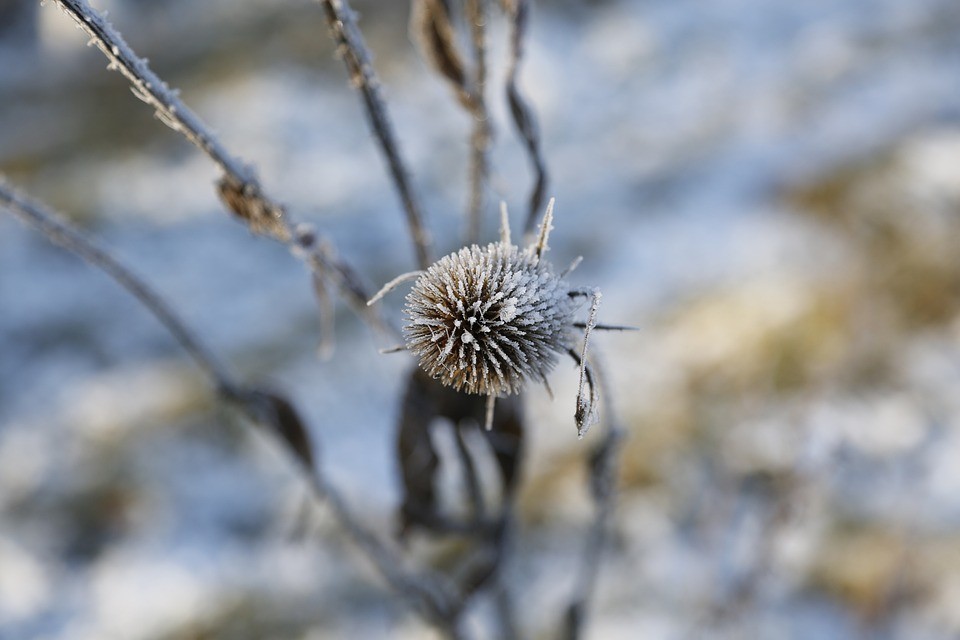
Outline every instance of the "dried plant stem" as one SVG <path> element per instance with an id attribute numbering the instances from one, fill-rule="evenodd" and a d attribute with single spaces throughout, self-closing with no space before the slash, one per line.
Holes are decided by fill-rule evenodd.
<path id="1" fill-rule="evenodd" d="M 235 393 L 239 386 L 215 357 L 187 328 L 181 320 L 157 293 L 85 234 L 68 223 L 62 217 L 39 202 L 30 198 L 11 187 L 4 177 L 0 175 L 0 204 L 18 219 L 37 230 L 52 243 L 76 254 L 84 260 L 105 272 L 149 309 L 206 374 L 214 380 L 219 390 L 228 395 Z"/>
<path id="2" fill-rule="evenodd" d="M 602 375 L 602 371 L 594 359 L 593 371 L 584 363 L 582 369 L 588 372 L 591 386 L 595 385 L 602 386 L 605 399 L 606 414 L 604 436 L 592 453 L 589 478 L 591 493 L 595 507 L 595 513 L 583 545 L 573 596 L 565 615 L 563 637 L 568 640 L 576 640 L 582 637 L 590 600 L 593 594 L 599 573 L 601 556 L 607 541 L 608 531 L 615 506 L 616 494 L 616 482 L 619 464 L 620 443 L 624 435 L 624 431 L 614 410 L 609 388 Z"/>
<path id="3" fill-rule="evenodd" d="M 253 231 L 267 235 L 286 244 L 308 267 L 316 276 L 331 279 L 355 309 L 362 310 L 369 295 L 354 274 L 352 269 L 316 238 L 316 234 L 291 220 L 283 204 L 264 193 L 252 167 L 228 152 L 207 126 L 178 96 L 178 92 L 167 86 L 127 44 L 120 33 L 84 0 L 55 0 L 56 4 L 76 22 L 91 38 L 90 42 L 98 47 L 109 60 L 108 69 L 117 70 L 129 80 L 135 96 L 154 108 L 159 120 L 183 136 L 217 164 L 224 174 L 217 185 L 221 201 Z M 375 325 L 382 325 L 375 315 L 361 312 L 363 317 Z"/>
<path id="4" fill-rule="evenodd" d="M 492 134 L 490 120 L 485 97 L 485 88 L 487 77 L 487 50 L 486 37 L 487 15 L 487 0 L 465 0 L 466 18 L 469 23 L 474 59 L 472 97 L 468 106 L 472 117 L 470 174 L 470 198 L 468 208 L 468 219 L 466 244 L 474 244 L 479 242 L 482 215 L 485 203 L 485 191 L 489 174 L 489 148 Z"/>
<path id="5" fill-rule="evenodd" d="M 269 423 L 269 432 L 286 441 L 309 478 L 311 487 L 317 499 L 330 505 L 339 524 L 377 569 L 391 588 L 451 638 L 460 638 L 459 617 L 462 604 L 445 580 L 434 574 L 414 574 L 405 569 L 396 555 L 359 520 L 336 489 L 321 473 L 314 461 L 311 446 L 291 404 L 282 396 L 239 384 L 158 294 L 153 289 L 88 236 L 41 203 L 17 192 L 0 175 L 0 205 L 26 224 L 36 229 L 51 242 L 72 252 L 88 263 L 102 270 L 141 302 L 165 327 L 205 373 L 213 380 L 221 397 L 237 406 L 243 414 L 256 424 Z M 286 406 L 293 416 L 277 415 L 278 410 Z"/>
<path id="6" fill-rule="evenodd" d="M 455 440 L 458 454 L 462 468 L 464 479 L 472 510 L 471 518 L 476 521 L 481 521 L 485 514 L 485 507 L 483 494 L 477 469 L 470 451 L 464 438 L 463 429 L 470 428 L 470 424 L 462 425 L 454 425 Z"/>
<path id="7" fill-rule="evenodd" d="M 392 177 L 403 204 L 419 267 L 425 270 L 430 263 L 429 251 L 430 237 L 424 226 L 421 207 L 410 182 L 388 114 L 386 104 L 381 95 L 379 80 L 372 66 L 370 53 L 356 24 L 356 18 L 347 0 L 319 0 L 327 20 L 331 35 L 338 47 L 338 52 L 350 75 L 351 83 L 360 91 L 369 121 L 387 163 Z"/>
<path id="8" fill-rule="evenodd" d="M 84 0 L 56 0 L 57 4 L 92 38 L 91 42 L 101 50 L 110 62 L 109 68 L 118 71 L 128 79 L 136 96 L 156 110 L 157 117 L 171 128 L 183 135 L 214 161 L 224 173 L 240 184 L 256 184 L 256 178 L 251 167 L 229 153 L 218 141 L 211 130 L 179 98 L 176 91 L 169 88 L 149 67 L 144 59 L 138 57 L 114 28 Z"/>
<path id="9" fill-rule="evenodd" d="M 408 572 L 393 552 L 357 518 L 337 490 L 321 474 L 314 474 L 311 485 L 317 497 L 329 505 L 341 527 L 348 533 L 351 541 L 359 547 L 371 561 L 395 593 L 415 606 L 427 619 L 438 627 L 450 638 L 462 638 L 463 634 L 459 627 L 459 615 L 463 605 L 452 586 L 434 574 L 418 575 Z"/>
<path id="10" fill-rule="evenodd" d="M 523 57 L 523 50 L 529 13 L 529 0 L 500 0 L 512 22 L 511 44 L 506 83 L 506 89 L 508 104 L 518 133 L 523 141 L 534 172 L 534 184 L 529 197 L 527 217 L 523 228 L 525 234 L 529 234 L 534 228 L 547 186 L 548 176 L 545 162 L 541 150 L 539 130 L 533 111 L 521 93 L 518 84 L 519 67 Z"/>

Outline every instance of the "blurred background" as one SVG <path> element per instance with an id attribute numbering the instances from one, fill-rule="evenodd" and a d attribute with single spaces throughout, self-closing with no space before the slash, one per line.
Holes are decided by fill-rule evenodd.
<path id="1" fill-rule="evenodd" d="M 960 6 L 955 0 L 712 0 L 560 0 L 535 3 L 522 82 L 538 115 L 557 208 L 550 255 L 557 265 L 585 256 L 572 281 L 602 288 L 601 321 L 639 326 L 638 333 L 596 335 L 613 391 L 606 400 L 627 425 L 612 545 L 607 549 L 588 631 L 589 638 L 956 638 L 960 631 Z M 276 443 L 237 424 L 193 365 L 152 318 L 109 279 L 0 214 L 0 639 L 422 638 L 432 633 L 390 594 L 322 507 L 312 509 L 302 482 Z M 24 0 L 0 1 L 0 171 L 98 236 L 153 285 L 245 379 L 269 382 L 291 394 L 315 429 L 325 469 L 373 528 L 389 535 L 399 494 L 392 435 L 409 356 L 378 354 L 385 344 L 340 303 L 333 358 L 318 359 L 319 323 L 308 274 L 284 249 L 227 218 L 211 186 L 216 169 L 132 96 L 126 82 L 55 6 Z M 326 234 L 372 287 L 414 267 L 401 209 L 315 2 L 100 0 L 133 48 L 218 132 L 227 147 L 255 163 L 265 186 Z M 556 399 L 535 388 L 527 397 L 530 434 L 514 547 L 507 571 L 525 637 L 552 637 L 573 582 L 578 551 L 592 516 L 585 471 L 586 446 L 572 424 L 577 371 L 563 364 L 551 379 Z M 468 118 L 409 43 L 407 2 L 356 0 L 394 122 L 440 254 L 458 248 L 467 200 Z M 519 225 L 531 176 L 507 115 L 502 92 L 507 25 L 494 11 L 488 97 L 494 117 L 493 177 L 483 237 L 495 238 L 494 202 L 507 200 Z M 401 293 L 386 298 L 386 311 L 399 319 Z"/>

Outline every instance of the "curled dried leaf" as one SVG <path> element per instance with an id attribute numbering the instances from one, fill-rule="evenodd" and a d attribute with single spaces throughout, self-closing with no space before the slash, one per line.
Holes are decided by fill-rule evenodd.
<path id="1" fill-rule="evenodd" d="M 468 109 L 472 109 L 473 97 L 468 85 L 468 77 L 463 59 L 456 42 L 456 33 L 452 22 L 449 3 L 445 0 L 414 0 L 411 12 L 410 32 L 413 40 L 417 42 L 426 61 L 441 75 L 447 80 L 461 104 Z"/>
<path id="2" fill-rule="evenodd" d="M 274 237 L 285 241 L 289 239 L 289 231 L 284 218 L 285 214 L 282 207 L 267 200 L 256 186 L 250 183 L 240 183 L 228 176 L 224 176 L 217 183 L 218 192 L 221 200 L 229 210 L 250 228 L 253 232 Z"/>

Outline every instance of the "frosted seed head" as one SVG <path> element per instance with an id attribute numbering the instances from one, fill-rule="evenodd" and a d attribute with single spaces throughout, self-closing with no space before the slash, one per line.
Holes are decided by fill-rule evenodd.
<path id="1" fill-rule="evenodd" d="M 569 333 L 575 306 L 566 283 L 554 273 L 551 265 L 541 257 L 537 244 L 523 250 L 500 241 L 483 247 L 473 245 L 441 258 L 418 278 L 406 299 L 404 332 L 407 349 L 416 356 L 422 369 L 445 385 L 466 393 L 493 396 L 509 395 L 520 392 L 528 380 L 543 381 L 571 340 Z"/>

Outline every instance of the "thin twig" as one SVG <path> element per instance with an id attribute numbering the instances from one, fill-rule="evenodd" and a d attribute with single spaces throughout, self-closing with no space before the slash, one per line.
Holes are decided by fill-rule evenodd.
<path id="1" fill-rule="evenodd" d="M 448 581 L 435 574 L 415 574 L 405 569 L 396 555 L 359 520 L 333 485 L 323 476 L 315 463 L 309 442 L 295 441 L 307 437 L 291 404 L 283 396 L 244 386 L 237 382 L 160 296 L 148 285 L 93 240 L 41 203 L 17 192 L 0 175 L 0 205 L 26 224 L 36 229 L 51 242 L 72 252 L 88 263 L 105 272 L 141 302 L 167 329 L 199 366 L 215 383 L 220 396 L 234 405 L 255 424 L 270 424 L 268 432 L 285 440 L 297 456 L 298 466 L 308 474 L 311 487 L 316 498 L 330 505 L 339 524 L 382 575 L 389 587 L 452 638 L 462 638 L 458 617 L 462 607 Z M 278 406 L 295 413 L 292 417 L 277 415 Z"/>
<path id="2" fill-rule="evenodd" d="M 545 194 L 548 181 L 548 174 L 541 150 L 540 137 L 536 119 L 532 109 L 520 91 L 518 84 L 519 67 L 522 60 L 529 12 L 529 0 L 501 0 L 502 5 L 510 17 L 512 22 L 510 57 L 506 79 L 506 90 L 508 103 L 517 131 L 524 143 L 534 174 L 534 183 L 529 197 L 528 214 L 523 228 L 524 234 L 528 234 L 533 230 Z"/>
<path id="3" fill-rule="evenodd" d="M 239 386 L 212 353 L 187 328 L 183 322 L 156 292 L 113 257 L 94 240 L 65 221 L 62 217 L 39 202 L 17 191 L 0 174 L 0 204 L 18 219 L 37 230 L 52 243 L 76 254 L 84 260 L 105 272 L 149 309 L 206 374 L 214 380 L 219 390 L 228 395 L 234 395 Z"/>
<path id="4" fill-rule="evenodd" d="M 241 184 L 257 185 L 257 179 L 252 168 L 226 150 L 203 121 L 179 99 L 177 90 L 173 90 L 152 71 L 144 59 L 138 57 L 114 28 L 84 0 L 56 0 L 57 4 L 92 38 L 91 43 L 96 45 L 110 61 L 108 68 L 118 71 L 128 79 L 136 96 L 155 109 L 157 117 L 171 128 L 184 136 L 218 164 L 223 172 Z"/>
<path id="5" fill-rule="evenodd" d="M 470 173 L 470 192 L 466 245 L 479 243 L 481 221 L 485 200 L 485 191 L 489 173 L 489 149 L 492 132 L 485 96 L 485 88 L 487 75 L 486 52 L 487 0 L 466 0 L 465 17 L 469 23 L 474 61 L 470 108 L 472 119 Z"/>
<path id="6" fill-rule="evenodd" d="M 154 108 L 159 120 L 182 135 L 216 163 L 223 173 L 217 187 L 223 203 L 253 231 L 267 235 L 286 244 L 291 252 L 303 260 L 315 275 L 333 280 L 347 300 L 357 309 L 362 309 L 369 295 L 359 283 L 352 269 L 330 251 L 323 251 L 325 245 L 307 225 L 296 225 L 281 202 L 268 196 L 263 190 L 252 167 L 227 151 L 209 128 L 179 97 L 177 91 L 167 86 L 127 44 L 120 33 L 84 0 L 55 0 L 56 4 L 76 22 L 91 38 L 90 42 L 98 47 L 109 60 L 108 69 L 117 70 L 129 80 L 135 96 Z M 360 313 L 366 320 L 373 320 L 373 315 Z"/>
<path id="7" fill-rule="evenodd" d="M 605 427 L 604 436 L 592 454 L 590 464 L 590 490 L 596 510 L 584 543 L 573 596 L 565 616 L 563 637 L 568 640 L 581 639 L 589 605 L 599 574 L 601 556 L 607 541 L 608 531 L 615 506 L 616 494 L 616 481 L 619 465 L 620 443 L 624 435 L 624 430 L 619 421 L 610 397 L 610 391 L 602 371 L 593 358 L 595 380 L 591 383 L 602 386 L 605 399 Z"/>
<path id="8" fill-rule="evenodd" d="M 458 619 L 461 605 L 451 586 L 434 574 L 416 575 L 404 570 L 399 560 L 391 550 L 357 518 L 337 490 L 318 473 L 311 477 L 311 485 L 318 497 L 329 504 L 339 524 L 349 535 L 351 541 L 359 547 L 372 562 L 393 590 L 404 599 L 416 603 L 419 610 L 432 622 L 439 627 L 451 638 L 462 637 Z"/>
<path id="9" fill-rule="evenodd" d="M 319 0 L 325 15 L 331 35 L 337 45 L 338 52 L 346 67 L 352 84 L 360 91 L 369 121 L 386 161 L 405 210 L 407 222 L 414 245 L 419 269 L 426 269 L 430 262 L 429 250 L 430 238 L 424 226 L 421 206 L 411 185 L 387 111 L 386 103 L 380 94 L 381 84 L 373 68 L 369 50 L 356 23 L 356 17 L 347 0 Z"/>

